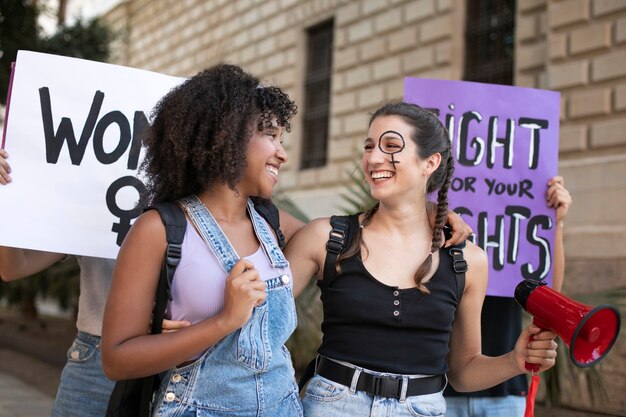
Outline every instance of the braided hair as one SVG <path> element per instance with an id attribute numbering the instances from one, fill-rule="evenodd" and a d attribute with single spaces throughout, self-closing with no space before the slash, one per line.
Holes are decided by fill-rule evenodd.
<path id="1" fill-rule="evenodd" d="M 432 193 L 438 189 L 435 224 L 432 233 L 432 240 L 429 254 L 414 274 L 414 281 L 419 291 L 426 294 L 430 292 L 422 282 L 432 267 L 432 254 L 444 244 L 443 229 L 447 218 L 448 204 L 448 192 L 454 170 L 454 162 L 451 149 L 451 144 L 447 130 L 434 113 L 414 104 L 403 102 L 393 102 L 384 105 L 373 113 L 369 122 L 370 126 L 377 117 L 390 116 L 399 116 L 412 127 L 411 139 L 417 144 L 419 159 L 425 159 L 436 153 L 441 154 L 441 161 L 438 167 L 429 178 L 426 187 L 427 193 Z M 367 253 L 368 250 L 362 238 L 362 229 L 370 223 L 379 206 L 378 203 L 364 213 L 362 223 L 350 247 L 337 259 L 337 266 L 342 260 L 357 254 L 362 246 Z"/>
<path id="2" fill-rule="evenodd" d="M 193 193 L 200 193 L 212 184 L 221 183 L 234 190 L 237 184 L 243 177 L 246 166 L 246 150 L 254 129 L 262 129 L 270 126 L 272 117 L 276 117 L 278 125 L 290 132 L 290 120 L 297 111 L 297 107 L 287 94 L 276 87 L 260 87 L 259 79 L 235 65 L 220 64 L 202 71 L 173 89 L 158 102 L 151 115 L 152 121 L 143 140 L 146 152 L 141 168 L 147 178 L 148 199 L 153 202 L 172 201 Z"/>

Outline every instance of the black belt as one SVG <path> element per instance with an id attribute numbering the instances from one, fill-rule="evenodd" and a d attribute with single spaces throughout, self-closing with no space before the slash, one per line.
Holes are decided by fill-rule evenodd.
<path id="1" fill-rule="evenodd" d="M 372 395 L 400 399 L 402 393 L 403 379 L 398 376 L 378 376 L 362 371 L 359 376 L 356 386 L 356 390 L 360 391 L 364 391 Z M 317 365 L 316 373 L 328 379 L 340 384 L 350 387 L 356 369 L 320 356 Z M 424 395 L 439 392 L 443 390 L 446 382 L 444 374 L 426 377 L 408 379 L 407 384 L 406 396 Z"/>

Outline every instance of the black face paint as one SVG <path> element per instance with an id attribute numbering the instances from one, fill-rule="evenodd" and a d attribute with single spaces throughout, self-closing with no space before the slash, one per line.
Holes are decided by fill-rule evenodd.
<path id="1" fill-rule="evenodd" d="M 379 136 L 378 146 L 382 153 L 391 155 L 391 163 L 395 168 L 395 164 L 399 163 L 401 161 L 396 161 L 394 155 L 402 151 L 405 146 L 405 142 L 403 136 L 399 133 L 392 130 L 388 130 Z"/>

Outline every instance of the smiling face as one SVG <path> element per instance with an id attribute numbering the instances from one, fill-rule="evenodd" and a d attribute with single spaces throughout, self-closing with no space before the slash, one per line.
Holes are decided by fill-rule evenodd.
<path id="1" fill-rule="evenodd" d="M 258 122 L 255 122 L 254 128 L 254 132 L 250 138 L 246 152 L 246 160 L 247 164 L 244 176 L 238 187 L 245 194 L 251 196 L 258 196 L 269 199 L 278 181 L 279 170 L 282 164 L 286 162 L 288 158 L 286 153 L 282 145 L 282 137 L 283 129 L 278 125 L 275 117 L 273 117 L 269 126 L 262 126 L 261 130 L 257 129 Z"/>
<path id="2" fill-rule="evenodd" d="M 425 195 L 426 183 L 430 175 L 439 164 L 440 156 L 435 154 L 423 160 L 418 157 L 418 149 L 416 143 L 412 140 L 413 128 L 400 116 L 382 116 L 374 119 L 370 126 L 368 136 L 364 144 L 364 152 L 361 163 L 362 170 L 369 185 L 372 196 L 379 201 L 395 196 L 407 196 L 407 191 L 411 195 Z"/>

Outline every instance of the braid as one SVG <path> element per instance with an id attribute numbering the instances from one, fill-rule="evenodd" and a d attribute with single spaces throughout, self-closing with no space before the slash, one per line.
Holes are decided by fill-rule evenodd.
<path id="1" fill-rule="evenodd" d="M 433 240 L 431 248 L 431 252 L 433 252 L 441 247 L 443 243 L 443 236 L 442 231 L 447 219 L 448 209 L 448 200 L 447 198 L 452 176 L 454 171 L 454 161 L 450 150 L 449 149 L 446 164 L 444 183 L 438 191 L 437 210 L 434 230 L 433 231 Z"/>

